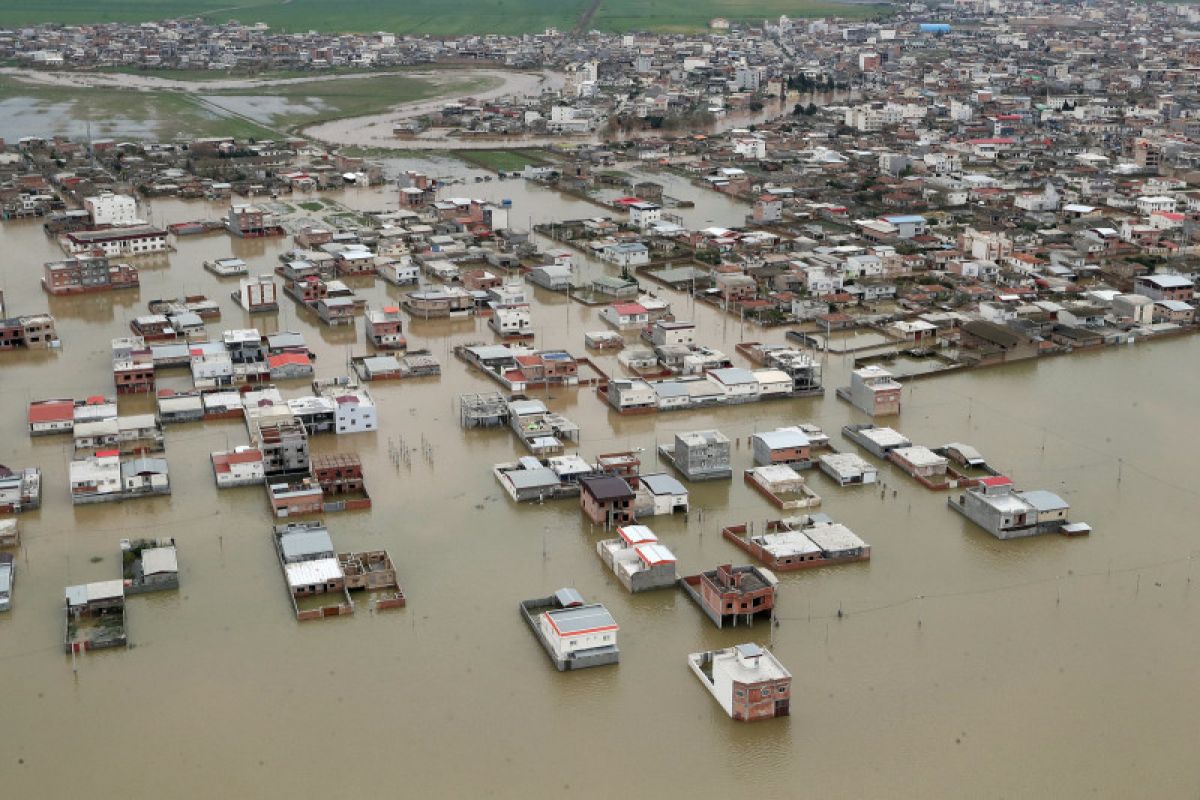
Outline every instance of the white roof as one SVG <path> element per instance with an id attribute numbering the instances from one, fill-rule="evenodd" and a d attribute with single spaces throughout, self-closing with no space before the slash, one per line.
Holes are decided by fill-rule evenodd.
<path id="1" fill-rule="evenodd" d="M 792 380 L 787 373 L 781 370 L 773 369 L 760 369 L 753 371 L 753 376 L 760 385 L 782 383 L 790 385 Z"/>
<path id="2" fill-rule="evenodd" d="M 776 558 L 795 556 L 814 555 L 820 552 L 820 548 L 804 534 L 798 531 L 789 530 L 764 534 L 760 537 L 754 537 L 754 541 L 762 545 L 764 549 Z"/>
<path id="3" fill-rule="evenodd" d="M 935 466 L 947 464 L 947 459 L 941 456 L 924 446 L 917 445 L 915 446 L 897 448 L 893 452 L 898 456 L 914 466 Z"/>
<path id="4" fill-rule="evenodd" d="M 658 542 L 657 537 L 649 527 L 644 525 L 629 525 L 618 528 L 618 535 L 629 544 L 634 545 Z"/>
<path id="5" fill-rule="evenodd" d="M 654 566 L 663 563 L 674 563 L 676 559 L 672 552 L 665 546 L 659 543 L 639 544 L 633 549 L 635 549 L 640 559 L 649 566 Z"/>
<path id="6" fill-rule="evenodd" d="M 148 575 L 178 572 L 177 555 L 174 545 L 165 547 L 142 549 L 141 556 L 143 574 Z"/>
<path id="7" fill-rule="evenodd" d="M 752 471 L 768 483 L 772 484 L 802 481 L 802 477 L 791 467 L 785 464 L 773 464 L 754 468 Z"/>
<path id="8" fill-rule="evenodd" d="M 286 564 L 285 569 L 289 586 L 294 588 L 328 582 L 343 577 L 343 573 L 336 558 L 323 558 Z"/>
<path id="9" fill-rule="evenodd" d="M 803 531 L 822 551 L 834 553 L 862 548 L 866 546 L 865 542 L 845 526 L 839 523 L 829 523 L 823 524 L 819 523 Z"/>
<path id="10" fill-rule="evenodd" d="M 760 439 L 769 449 L 779 449 L 810 446 L 810 439 L 797 427 L 786 427 L 772 431 L 768 431 L 755 434 L 755 438 Z"/>
<path id="11" fill-rule="evenodd" d="M 853 452 L 844 452 L 840 453 L 824 454 L 818 459 L 840 475 L 853 475 L 869 471 L 873 472 L 877 470 L 872 464 Z"/>
<path id="12" fill-rule="evenodd" d="M 881 428 L 868 428 L 859 431 L 860 435 L 869 440 L 882 447 L 905 447 L 911 444 L 909 439 L 893 429 L 886 427 Z"/>

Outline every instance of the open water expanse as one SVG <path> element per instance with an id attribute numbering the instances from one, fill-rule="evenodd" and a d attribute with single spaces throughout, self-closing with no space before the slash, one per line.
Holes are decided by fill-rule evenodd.
<path id="1" fill-rule="evenodd" d="M 890 465 L 881 466 L 882 487 L 839 489 L 816 470 L 805 473 L 827 512 L 873 545 L 871 562 L 780 576 L 779 626 L 717 630 L 680 591 L 629 595 L 594 555 L 601 533 L 583 519 L 574 500 L 517 506 L 492 479 L 491 465 L 525 454 L 509 430 L 465 431 L 458 426 L 457 395 L 498 388 L 451 355 L 453 344 L 493 339 L 483 319 L 405 322 L 410 348 L 428 347 L 443 362 L 442 378 L 368 385 L 381 411 L 379 433 L 315 437 L 313 452 L 355 451 L 362 457 L 374 509 L 324 518 L 339 549 L 387 548 L 397 564 L 408 608 L 297 624 L 271 544 L 272 519 L 262 487 L 217 491 L 208 454 L 248 441 L 240 420 L 168 427 L 171 497 L 73 508 L 67 488 L 69 437 L 28 438 L 25 406 L 31 399 L 113 393 L 108 345 L 152 299 L 202 293 L 221 303 L 223 318 L 208 329 L 300 330 L 316 353 L 319 378 L 343 375 L 347 355 L 367 352 L 362 327 L 329 329 L 285 298 L 277 315 L 246 316 L 228 296 L 238 285 L 202 270 L 202 260 L 236 254 L 258 273 L 272 272 L 290 239 L 237 241 L 222 234 L 185 238 L 164 262 L 145 262 L 139 291 L 49 299 L 38 286 L 43 262 L 62 256 L 37 222 L 8 222 L 0 231 L 0 279 L 11 315 L 49 310 L 57 319 L 62 351 L 0 353 L 0 463 L 43 470 L 43 508 L 22 516 L 14 608 L 0 617 L 0 798 L 427 797 L 1196 797 L 1200 790 L 1200 569 L 1200 494 L 1193 476 L 1200 433 L 1200 339 L 1182 338 L 958 374 L 905 385 L 902 416 L 887 422 L 921 445 L 969 442 L 1023 487 L 1055 490 L 1095 532 L 1083 539 L 995 540 L 945 507 L 945 494 L 928 491 Z M 837 432 L 863 417 L 833 396 L 853 362 L 834 353 L 826 361 L 827 396 L 685 413 L 620 417 L 587 388 L 535 393 L 582 427 L 581 455 L 644 447 L 644 462 L 676 432 L 716 427 L 737 441 L 733 482 L 692 484 L 690 516 L 647 520 L 688 573 L 747 558 L 719 536 L 724 525 L 782 515 L 741 481 L 753 432 L 808 420 L 822 425 L 840 449 L 856 449 Z M 63 586 L 119 576 L 119 538 L 174 535 L 181 560 L 181 590 L 135 597 L 127 603 L 131 648 L 87 654 L 73 667 L 62 651 Z M 794 676 L 791 718 L 753 724 L 733 723 L 685 666 L 686 654 L 749 640 L 769 645 Z M 620 625 L 621 665 L 559 674 L 518 615 L 517 603 L 566 585 L 606 604 Z M 513 223 L 599 215 L 601 208 L 514 181 L 455 186 L 446 194 L 514 199 Z M 598 311 L 539 290 L 533 312 L 539 344 L 584 354 L 583 332 L 603 328 Z M 783 342 L 784 329 L 762 332 L 676 293 L 664 292 L 679 318 L 697 321 L 699 341 L 731 354 L 742 339 Z M 218 216 L 221 204 L 155 200 L 147 213 L 155 224 Z M 745 208 L 703 193 L 687 223 L 738 224 Z M 329 196 L 359 209 L 395 207 L 394 192 L 362 189 Z M 360 290 L 374 305 L 400 296 L 394 286 L 366 281 Z M 396 469 L 387 451 L 401 440 L 416 453 Z M 150 409 L 147 397 L 125 398 L 122 414 Z M 305 382 L 282 382 L 285 397 L 306 394 Z M 619 374 L 614 356 L 595 361 Z"/>

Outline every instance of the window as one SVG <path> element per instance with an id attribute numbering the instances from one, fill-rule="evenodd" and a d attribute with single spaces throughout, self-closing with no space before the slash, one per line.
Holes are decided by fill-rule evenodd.
<path id="1" fill-rule="evenodd" d="M 772 691 L 770 688 L 763 688 L 761 691 L 761 697 L 767 697 L 771 695 Z"/>

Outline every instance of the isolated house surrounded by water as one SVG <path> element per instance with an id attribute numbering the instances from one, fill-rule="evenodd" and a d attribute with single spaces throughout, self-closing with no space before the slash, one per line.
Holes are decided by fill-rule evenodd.
<path id="1" fill-rule="evenodd" d="M 619 651 L 617 644 L 618 625 L 606 608 L 598 603 L 586 604 L 579 592 L 572 588 L 562 588 L 549 597 L 523 601 L 519 605 L 520 613 L 543 646 L 559 671 L 572 670 L 618 663 Z"/>
<path id="2" fill-rule="evenodd" d="M 1044 533 L 1057 532 L 1069 535 L 1082 535 L 1090 532 L 1090 527 L 1083 523 L 1070 523 L 1066 517 L 1070 506 L 1058 495 L 1045 490 L 1015 491 L 1012 480 L 1002 475 L 982 479 L 977 486 L 969 489 L 957 498 L 948 498 L 948 505 L 997 538 L 1006 539 L 1025 537 Z"/>
<path id="3" fill-rule="evenodd" d="M 757 617 L 768 618 L 772 615 L 776 597 L 777 579 L 768 569 L 751 566 L 733 566 L 726 564 L 711 570 L 682 578 L 679 584 L 685 592 L 718 627 L 741 624 L 750 625 Z"/>
<path id="4" fill-rule="evenodd" d="M 631 592 L 636 592 L 673 587 L 677 581 L 675 556 L 667 547 L 658 542 L 657 536 L 645 525 L 631 525 L 618 528 L 618 538 L 599 541 L 596 547 L 598 556 L 614 573 L 625 588 Z"/>
<path id="5" fill-rule="evenodd" d="M 823 513 L 809 516 L 795 517 L 766 523 L 761 533 L 753 533 L 751 525 L 745 524 L 726 527 L 722 532 L 724 538 L 773 570 L 788 571 L 862 561 L 870 559 L 870 546 L 845 526 L 832 520 Z"/>
<path id="6" fill-rule="evenodd" d="M 106 581 L 67 587 L 65 609 L 66 620 L 65 643 L 66 652 L 78 652 L 127 645 L 127 636 L 125 626 L 125 595 L 122 580 Z"/>
<path id="7" fill-rule="evenodd" d="M 690 668 L 730 717 L 739 721 L 753 721 L 789 715 L 792 676 L 770 652 L 751 642 L 726 649 L 688 654 L 688 663 Z"/>
<path id="8" fill-rule="evenodd" d="M 837 389 L 836 395 L 870 416 L 899 415 L 901 408 L 901 395 L 902 387 L 887 370 L 875 365 L 868 365 L 855 370 L 851 373 L 850 386 Z"/>

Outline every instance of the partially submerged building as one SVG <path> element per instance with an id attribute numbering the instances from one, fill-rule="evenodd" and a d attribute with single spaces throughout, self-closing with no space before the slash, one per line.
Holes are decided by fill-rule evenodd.
<path id="1" fill-rule="evenodd" d="M 562 588 L 549 597 L 523 601 L 519 605 L 520 613 L 542 645 L 559 671 L 572 670 L 618 663 L 620 654 L 617 642 L 618 625 L 606 608 L 598 603 L 586 604 L 579 592 L 572 588 Z"/>
<path id="2" fill-rule="evenodd" d="M 618 537 L 597 542 L 596 549 L 598 556 L 613 572 L 624 587 L 632 593 L 670 587 L 677 583 L 676 559 L 670 549 L 660 543 L 651 529 L 643 525 L 628 525 L 617 529 Z"/>
<path id="3" fill-rule="evenodd" d="M 179 572 L 176 546 L 173 538 L 166 539 L 122 539 L 120 545 L 122 560 L 122 575 L 125 594 L 135 594 L 179 588 Z"/>
<path id="4" fill-rule="evenodd" d="M 27 468 L 14 470 L 0 464 L 0 514 L 14 514 L 32 510 L 40 507 L 41 493 L 41 473 L 39 468 Z"/>
<path id="5" fill-rule="evenodd" d="M 732 474 L 730 463 L 730 440 L 718 430 L 703 430 L 676 434 L 673 446 L 663 445 L 659 447 L 660 454 L 689 481 L 716 480 L 731 478 Z"/>
<path id="6" fill-rule="evenodd" d="M 893 375 L 885 369 L 876 365 L 868 365 L 855 370 L 851 374 L 850 387 L 837 388 L 836 395 L 870 416 L 880 416 L 899 415 L 901 408 L 901 399 L 902 385 L 894 379 Z"/>
<path id="7" fill-rule="evenodd" d="M 946 499 L 949 506 L 986 531 L 1001 539 L 1011 539 L 1056 532 L 1070 536 L 1087 535 L 1092 529 L 1085 523 L 1071 523 L 1066 516 L 1070 505 L 1056 494 L 1043 490 L 1017 491 L 1011 479 L 1003 476 L 982 478 L 977 485 L 956 498 Z"/>
<path id="8" fill-rule="evenodd" d="M 818 461 L 821 471 L 833 479 L 841 486 L 874 484 L 878 479 L 878 470 L 874 465 L 855 453 L 845 453 L 840 452 L 823 454 L 818 457 Z"/>
<path id="9" fill-rule="evenodd" d="M 724 649 L 688 654 L 688 665 L 729 716 L 738 721 L 753 721 L 790 715 L 790 692 L 792 676 L 770 652 L 751 642 Z"/>
<path id="10" fill-rule="evenodd" d="M 727 625 L 750 624 L 757 618 L 770 618 L 773 614 L 777 590 L 777 579 L 768 569 L 752 566 L 734 566 L 726 564 L 711 570 L 684 577 L 680 580 L 680 586 L 685 592 L 719 628 Z"/>
<path id="11" fill-rule="evenodd" d="M 789 571 L 870 560 L 870 546 L 844 525 L 836 523 L 825 514 L 814 514 L 767 522 L 761 533 L 755 533 L 753 523 L 729 526 L 723 529 L 722 536 L 736 546 L 773 570 Z"/>
<path id="12" fill-rule="evenodd" d="M 125 594 L 122 580 L 111 580 L 67 587 L 65 593 L 65 651 L 81 653 L 86 651 L 127 645 L 127 634 L 125 624 Z"/>
<path id="13" fill-rule="evenodd" d="M 606 529 L 632 524 L 635 520 L 635 493 L 626 479 L 615 475 L 593 475 L 580 478 L 580 505 L 583 512 L 593 523 L 603 525 Z"/>
<path id="14" fill-rule="evenodd" d="M 842 431 L 844 436 L 878 458 L 887 459 L 893 450 L 910 447 L 913 443 L 906 436 L 889 427 L 880 427 L 870 424 L 851 424 L 843 427 Z"/>
<path id="15" fill-rule="evenodd" d="M 744 471 L 744 481 L 779 509 L 789 510 L 818 507 L 822 499 L 807 485 L 803 477 L 787 464 L 772 464 L 753 468 Z"/>
<path id="16" fill-rule="evenodd" d="M 326 527 L 318 522 L 305 522 L 274 526 L 274 538 L 277 555 L 286 580 L 290 599 L 298 620 L 308 620 L 354 613 L 354 604 L 348 591 L 346 578 Z M 328 603 L 323 600 L 323 595 L 333 595 L 336 599 Z"/>

